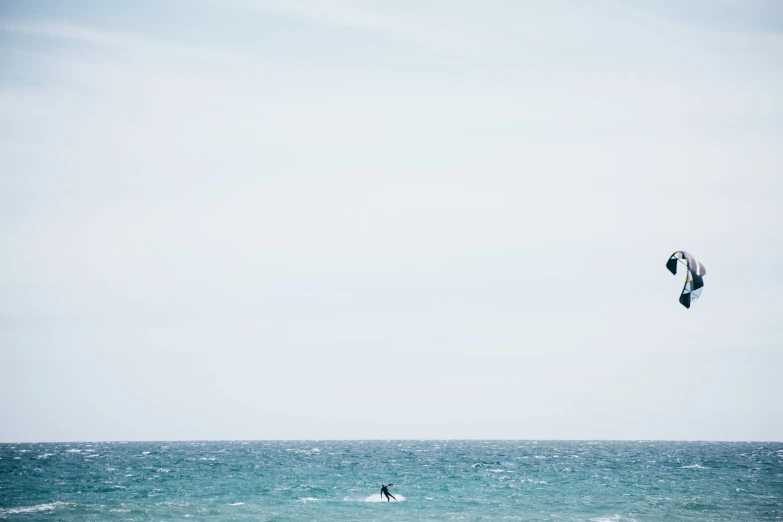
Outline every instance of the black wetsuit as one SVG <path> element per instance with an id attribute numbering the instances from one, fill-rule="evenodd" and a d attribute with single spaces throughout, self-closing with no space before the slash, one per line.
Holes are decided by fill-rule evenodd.
<path id="1" fill-rule="evenodd" d="M 387 502 L 391 501 L 389 497 L 394 498 L 395 502 L 396 501 L 396 497 L 395 497 L 389 493 L 388 488 L 389 486 L 393 486 L 393 483 L 388 485 L 382 484 L 381 491 L 381 499 L 386 494 Z"/>

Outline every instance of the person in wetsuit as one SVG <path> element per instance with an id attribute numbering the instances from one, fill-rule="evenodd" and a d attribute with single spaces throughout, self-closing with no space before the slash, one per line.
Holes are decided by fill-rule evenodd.
<path id="1" fill-rule="evenodd" d="M 395 497 L 389 493 L 388 488 L 389 487 L 394 485 L 395 484 L 391 483 L 387 486 L 386 484 L 382 484 L 381 491 L 381 500 L 385 494 L 388 502 L 390 501 L 390 497 L 397 501 L 396 497 Z"/>

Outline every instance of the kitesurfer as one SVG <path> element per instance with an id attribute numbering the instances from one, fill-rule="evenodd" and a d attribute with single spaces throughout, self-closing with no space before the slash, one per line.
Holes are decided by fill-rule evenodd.
<path id="1" fill-rule="evenodd" d="M 395 497 L 389 493 L 388 488 L 389 487 L 394 485 L 395 484 L 391 483 L 387 486 L 386 484 L 382 484 L 381 491 L 381 500 L 385 494 L 388 503 L 390 501 L 390 497 L 397 501 L 396 497 Z"/>

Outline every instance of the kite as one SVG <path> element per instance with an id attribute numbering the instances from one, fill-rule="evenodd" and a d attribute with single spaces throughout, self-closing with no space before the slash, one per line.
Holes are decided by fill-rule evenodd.
<path id="1" fill-rule="evenodd" d="M 679 299 L 680 303 L 687 308 L 690 308 L 691 303 L 700 297 L 704 284 L 703 278 L 706 274 L 706 268 L 690 254 L 684 251 L 676 251 L 670 257 L 666 264 L 667 269 L 676 276 L 677 266 L 678 263 L 682 263 L 686 268 L 686 281 Z"/>

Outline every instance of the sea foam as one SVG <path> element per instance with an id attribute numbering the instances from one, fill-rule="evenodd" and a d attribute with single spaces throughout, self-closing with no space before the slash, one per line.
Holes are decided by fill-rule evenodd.
<path id="1" fill-rule="evenodd" d="M 51 511 L 61 507 L 65 507 L 69 503 L 61 502 L 53 502 L 51 503 L 47 503 L 30 506 L 19 507 L 0 509 L 0 517 L 6 518 L 5 516 L 16 514 L 40 512 Z"/>

